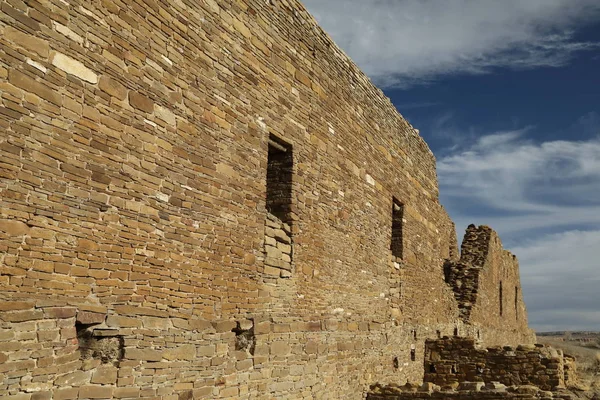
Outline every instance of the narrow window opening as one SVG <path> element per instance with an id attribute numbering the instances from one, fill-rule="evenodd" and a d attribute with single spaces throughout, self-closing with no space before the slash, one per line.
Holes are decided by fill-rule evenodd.
<path id="1" fill-rule="evenodd" d="M 413 330 L 412 331 L 413 339 L 416 340 L 417 340 L 417 330 L 415 329 Z"/>
<path id="2" fill-rule="evenodd" d="M 456 365 L 452 365 L 451 368 L 451 372 L 452 374 L 456 374 L 458 373 Z"/>
<path id="3" fill-rule="evenodd" d="M 430 364 L 429 367 L 429 371 L 430 373 L 434 373 L 438 372 L 436 370 L 436 368 L 434 364 Z"/>
<path id="4" fill-rule="evenodd" d="M 266 205 L 267 211 L 281 220 L 282 222 L 290 224 L 291 220 L 292 189 L 293 161 L 292 146 L 271 135 L 268 144 L 268 154 L 266 200 Z"/>
<path id="5" fill-rule="evenodd" d="M 447 260 L 444 264 L 443 270 L 444 274 L 444 279 L 446 283 L 451 284 L 452 274 L 452 263 L 448 261 Z"/>
<path id="6" fill-rule="evenodd" d="M 518 322 L 519 319 L 518 300 L 519 292 L 518 288 L 516 285 L 515 288 L 515 297 L 514 301 L 515 305 L 515 317 Z"/>
<path id="7" fill-rule="evenodd" d="M 459 330 L 458 332 L 458 327 L 455 327 L 454 330 L 454 336 L 458 336 Z"/>
<path id="8" fill-rule="evenodd" d="M 124 338 L 120 335 L 113 335 L 110 330 L 94 330 L 93 326 L 97 324 L 83 324 L 78 322 L 75 324 L 81 360 L 94 359 L 99 359 L 103 363 L 108 364 L 110 363 L 115 364 L 122 360 L 124 356 Z"/>
<path id="9" fill-rule="evenodd" d="M 393 360 L 393 367 L 394 369 L 398 369 L 399 367 L 399 361 L 398 357 L 394 357 Z"/>
<path id="10" fill-rule="evenodd" d="M 441 338 L 442 336 L 441 331 L 439 330 L 436 331 L 437 337 L 437 338 Z"/>
<path id="11" fill-rule="evenodd" d="M 403 256 L 403 211 L 404 205 L 394 198 L 393 197 L 392 212 L 392 226 L 391 249 L 393 257 L 402 258 Z"/>
<path id="12" fill-rule="evenodd" d="M 416 361 L 416 351 L 414 348 L 410 350 L 410 355 L 411 361 Z"/>
<path id="13" fill-rule="evenodd" d="M 504 315 L 503 314 L 503 290 L 502 281 L 500 281 L 499 290 L 499 306 L 500 316 Z"/>

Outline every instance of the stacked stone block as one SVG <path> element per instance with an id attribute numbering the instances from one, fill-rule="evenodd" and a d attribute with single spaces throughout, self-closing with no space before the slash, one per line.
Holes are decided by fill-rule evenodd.
<path id="1" fill-rule="evenodd" d="M 554 392 L 544 391 L 534 386 L 525 385 L 507 387 L 504 385 L 497 383 L 484 384 L 480 382 L 465 382 L 459 386 L 456 390 L 440 390 L 440 388 L 426 384 L 419 386 L 408 384 L 404 386 L 373 386 L 367 396 L 367 400 L 401 400 L 424 399 L 451 400 L 478 400 L 482 399 L 495 400 L 509 400 L 513 399 L 528 400 L 541 400 L 562 399 L 569 400 L 573 399 L 573 395 L 566 391 L 558 391 Z"/>
<path id="2" fill-rule="evenodd" d="M 500 336 L 492 332 L 484 338 L 488 345 L 500 345 L 505 344 L 506 336 L 510 336 L 513 343 L 534 343 L 534 333 L 527 328 L 526 308 L 521 294 L 518 263 L 515 256 L 503 249 L 497 234 L 490 227 L 470 225 L 467 229 L 461 247 L 461 254 L 459 259 L 448 259 L 444 265 L 444 278 L 446 282 L 452 289 L 459 308 L 459 315 L 464 323 L 482 327 L 494 326 L 498 332 L 504 327 L 512 327 L 509 332 L 505 332 Z"/>
<path id="3" fill-rule="evenodd" d="M 279 276 L 283 278 L 289 278 L 292 273 L 292 248 L 291 229 L 289 225 L 281 220 L 273 214 L 267 213 L 265 232 L 265 273 L 269 275 Z"/>
<path id="4" fill-rule="evenodd" d="M 455 388 L 463 382 L 499 382 L 507 386 L 532 385 L 547 391 L 565 387 L 565 378 L 564 357 L 561 351 L 539 345 L 521 345 L 515 348 L 508 346 L 502 347 L 478 348 L 473 338 L 445 338 L 437 340 L 426 341 L 425 372 L 424 381 L 443 387 Z"/>
<path id="5" fill-rule="evenodd" d="M 0 396 L 10 399 L 138 398 L 171 400 L 193 398 L 360 399 L 373 382 L 421 380 L 425 339 L 482 329 L 484 340 L 495 335 L 512 342 L 515 335 L 505 335 L 508 330 L 527 332 L 514 322 L 476 327 L 463 324 L 453 290 L 443 281 L 443 261 L 457 257 L 454 225 L 439 202 L 434 156 L 416 130 L 398 114 L 394 106 L 338 48 L 297 1 L 220 0 L 180 1 L 10 1 L 0 1 L 0 302 L 2 327 L 0 357 Z M 276 138 L 293 150 L 293 162 L 285 165 L 292 178 L 286 179 L 284 216 L 271 217 L 267 200 L 270 141 Z M 395 197 L 402 205 L 402 265 L 391 266 L 392 202 Z"/>

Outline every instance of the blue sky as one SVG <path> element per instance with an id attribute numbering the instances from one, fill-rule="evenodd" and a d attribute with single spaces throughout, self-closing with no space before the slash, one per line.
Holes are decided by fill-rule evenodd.
<path id="1" fill-rule="evenodd" d="M 442 203 L 455 221 L 460 234 L 469 223 L 488 224 L 498 231 L 505 246 L 518 256 L 521 266 L 521 278 L 531 326 L 537 330 L 600 330 L 600 1 L 594 0 L 304 0 L 304 4 L 336 42 L 392 100 L 401 114 L 418 129 L 437 157 Z"/>

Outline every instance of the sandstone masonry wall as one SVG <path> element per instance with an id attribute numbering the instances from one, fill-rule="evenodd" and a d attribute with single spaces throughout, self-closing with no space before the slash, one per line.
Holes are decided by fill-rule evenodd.
<path id="1" fill-rule="evenodd" d="M 484 336 L 480 331 L 474 336 L 487 346 L 507 344 L 507 340 L 513 343 L 533 343 L 535 339 L 533 332 L 528 328 L 526 307 L 522 295 L 519 274 L 519 266 L 516 257 L 504 249 L 497 234 L 490 227 L 469 225 L 462 243 L 460 260 L 448 260 L 444 266 L 446 282 L 452 287 L 459 306 L 460 317 L 464 322 L 476 327 L 491 328 Z"/>
<path id="2" fill-rule="evenodd" d="M 473 311 L 473 323 L 460 318 L 455 291 L 444 279 L 444 261 L 458 258 L 454 225 L 439 203 L 434 157 L 424 141 L 295 0 L 143 0 L 123 1 L 1 0 L 0 15 L 0 397 L 14 400 L 96 398 L 186 399 L 197 398 L 360 399 L 371 383 L 422 379 L 425 339 L 458 333 L 501 338 L 507 330 L 522 330 L 525 318 L 492 325 Z M 282 177 L 271 193 L 269 150 L 274 143 L 292 153 L 291 177 Z M 393 198 L 402 204 L 402 258 L 391 253 Z M 488 264 L 505 262 L 492 251 Z"/>
<path id="3" fill-rule="evenodd" d="M 565 387 L 565 378 L 564 357 L 561 351 L 539 345 L 533 346 L 520 346 L 513 348 L 509 346 L 501 347 L 478 348 L 475 344 L 475 339 L 469 338 L 446 338 L 442 339 L 426 341 L 425 372 L 424 380 L 445 388 L 456 387 L 463 382 L 482 382 L 487 383 L 498 382 L 507 386 L 513 386 L 532 385 L 546 391 Z"/>

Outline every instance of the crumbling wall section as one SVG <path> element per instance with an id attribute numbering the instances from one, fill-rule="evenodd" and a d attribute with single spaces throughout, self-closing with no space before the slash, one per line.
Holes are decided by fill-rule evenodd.
<path id="1" fill-rule="evenodd" d="M 444 400 L 509 400 L 513 399 L 526 400 L 543 400 L 562 399 L 569 400 L 573 399 L 573 394 L 566 391 L 551 392 L 541 390 L 536 387 L 527 385 L 507 387 L 504 385 L 496 383 L 490 384 L 484 384 L 480 382 L 465 382 L 459 386 L 458 390 L 439 390 L 439 387 L 425 385 L 418 387 L 410 385 L 398 386 L 375 387 L 367 394 L 367 400 L 406 400 L 421 399 Z"/>
<path id="2" fill-rule="evenodd" d="M 515 256 L 503 248 L 497 233 L 487 226 L 470 225 L 467 229 L 462 243 L 460 260 L 448 260 L 444 266 L 445 280 L 452 289 L 458 304 L 462 321 L 478 328 L 479 333 L 476 337 L 487 346 L 535 342 L 535 335 L 528 327 L 526 310 L 521 291 L 518 262 Z"/>
<path id="3" fill-rule="evenodd" d="M 478 348 L 474 338 L 445 338 L 437 340 L 426 341 L 425 370 L 424 382 L 429 382 L 447 388 L 456 388 L 461 382 L 482 382 L 486 383 L 499 382 L 507 386 L 533 385 L 547 391 L 565 387 L 565 368 L 564 357 L 561 351 L 539 345 L 530 345 Z"/>
<path id="4" fill-rule="evenodd" d="M 398 114 L 393 105 L 335 45 L 298 1 L 221 0 L 179 1 L 112 1 L 94 2 L 51 0 L 0 2 L 0 305 L 27 303 L 2 315 L 0 396 L 17 399 L 137 397 L 147 399 L 289 398 L 360 399 L 372 382 L 421 380 L 425 340 L 474 330 L 461 321 L 452 288 L 444 282 L 443 262 L 457 257 L 453 223 L 439 202 L 434 156 L 416 130 Z M 285 160 L 285 185 L 273 185 L 274 201 L 269 203 L 269 150 L 273 142 L 293 151 Z M 393 198 L 402 203 L 402 257 L 392 255 Z M 66 316 L 47 313 L 47 305 L 64 310 Z M 76 320 L 86 311 L 97 313 L 85 322 Z M 94 367 L 106 371 L 96 380 Z"/>

